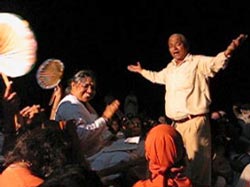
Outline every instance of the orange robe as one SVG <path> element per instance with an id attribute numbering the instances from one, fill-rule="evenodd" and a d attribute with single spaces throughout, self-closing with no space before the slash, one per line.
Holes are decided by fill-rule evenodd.
<path id="1" fill-rule="evenodd" d="M 176 163 L 183 159 L 185 152 L 181 136 L 174 128 L 169 125 L 163 124 L 159 124 L 151 129 L 148 134 L 146 138 L 145 145 L 145 156 L 149 163 L 149 168 L 151 175 L 149 179 L 137 181 L 132 187 L 168 187 L 166 186 L 173 187 L 191 187 L 192 185 L 190 179 L 183 174 L 183 167 L 174 166 Z"/>
<path id="2" fill-rule="evenodd" d="M 15 164 L 13 164 L 9 166 L 0 174 L 0 187 L 36 187 L 42 183 L 43 183 L 44 180 L 32 174 L 28 168 L 26 167 L 22 167 Z"/>

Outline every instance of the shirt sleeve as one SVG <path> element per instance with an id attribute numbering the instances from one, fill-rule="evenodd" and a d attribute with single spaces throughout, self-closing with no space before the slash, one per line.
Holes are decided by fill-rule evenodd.
<path id="1" fill-rule="evenodd" d="M 224 52 L 222 52 L 217 55 L 213 57 L 205 56 L 199 55 L 201 56 L 197 56 L 199 63 L 198 62 L 198 67 L 201 72 L 208 77 L 214 77 L 214 76 L 219 70 L 224 69 L 227 67 L 229 59 L 225 56 Z"/>
<path id="2" fill-rule="evenodd" d="M 161 84 L 165 84 L 166 72 L 166 68 L 162 69 L 162 70 L 158 72 L 156 71 L 152 71 L 143 69 L 141 73 L 142 76 L 153 83 Z"/>
<path id="3" fill-rule="evenodd" d="M 93 130 L 106 125 L 107 121 L 102 117 L 101 117 L 97 119 L 92 123 L 88 124 L 83 121 L 85 120 L 79 119 L 77 128 L 82 128 L 88 130 Z"/>

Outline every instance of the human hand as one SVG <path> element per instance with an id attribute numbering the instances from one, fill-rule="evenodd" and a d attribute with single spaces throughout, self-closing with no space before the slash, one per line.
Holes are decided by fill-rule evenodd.
<path id="1" fill-rule="evenodd" d="M 225 52 L 224 53 L 226 57 L 230 57 L 233 51 L 238 47 L 247 39 L 248 35 L 242 34 L 241 34 L 235 39 L 233 39 L 229 46 L 227 48 Z"/>
<path id="2" fill-rule="evenodd" d="M 117 100 L 112 101 L 110 104 L 107 105 L 102 115 L 102 117 L 104 117 L 106 119 L 110 119 L 116 112 L 119 108 L 120 104 L 121 103 Z"/>
<path id="3" fill-rule="evenodd" d="M 62 87 L 59 83 L 54 89 L 53 93 L 50 100 L 49 105 L 50 106 L 52 105 L 50 114 L 50 118 L 51 120 L 55 119 L 56 111 L 57 108 L 60 101 L 62 97 Z"/>
<path id="4" fill-rule="evenodd" d="M 37 114 L 44 111 L 43 107 L 42 109 L 40 105 L 33 105 L 31 106 L 27 106 L 20 111 L 19 114 L 23 117 L 29 119 L 31 119 Z"/>
<path id="5" fill-rule="evenodd" d="M 17 97 L 17 93 L 12 91 L 12 86 L 13 82 L 11 81 L 10 80 L 6 86 L 5 91 L 3 97 L 3 107 L 6 113 L 6 115 L 9 115 L 15 113 L 19 110 L 20 100 L 18 96 Z"/>
<path id="6" fill-rule="evenodd" d="M 135 64 L 137 65 L 129 65 L 128 64 L 127 69 L 132 72 L 141 73 L 142 69 L 140 62 L 139 61 Z"/>
<path id="7" fill-rule="evenodd" d="M 49 106 L 50 106 L 56 102 L 60 101 L 60 100 L 62 96 L 62 86 L 59 84 L 55 87 L 50 100 L 49 102 Z"/>
<path id="8" fill-rule="evenodd" d="M 5 81 L 5 86 L 6 86 L 2 100 L 3 113 L 4 121 L 3 128 L 6 134 L 7 133 L 12 133 L 16 131 L 16 128 L 17 124 L 15 118 L 16 120 L 16 115 L 18 114 L 20 103 L 20 99 L 17 94 L 17 93 L 12 91 L 12 84 L 13 82 L 6 79 L 8 81 Z"/>

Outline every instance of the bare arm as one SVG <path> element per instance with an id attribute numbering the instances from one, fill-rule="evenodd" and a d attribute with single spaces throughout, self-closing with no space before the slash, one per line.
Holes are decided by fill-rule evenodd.
<path id="1" fill-rule="evenodd" d="M 57 85 L 54 89 L 54 91 L 52 97 L 52 98 L 49 104 L 52 105 L 50 115 L 50 119 L 53 120 L 55 119 L 56 114 L 56 110 L 61 99 L 62 95 L 62 87 L 59 85 Z"/>
<path id="2" fill-rule="evenodd" d="M 3 108 L 4 126 L 4 131 L 7 133 L 12 133 L 16 131 L 15 116 L 16 115 L 18 114 L 19 110 L 20 100 L 17 94 L 17 93 L 12 91 L 12 81 L 9 81 L 7 85 L 6 83 L 6 86 L 4 94 L 2 104 L 3 102 Z"/>

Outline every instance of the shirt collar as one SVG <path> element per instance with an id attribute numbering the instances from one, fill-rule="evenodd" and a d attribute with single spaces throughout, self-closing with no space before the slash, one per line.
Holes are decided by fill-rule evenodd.
<path id="1" fill-rule="evenodd" d="M 190 59 L 191 59 L 191 55 L 192 56 L 189 52 L 185 57 L 182 63 L 178 65 L 180 66 L 181 65 Z M 176 66 L 177 66 L 176 61 L 175 59 L 172 59 L 172 63 Z"/>

